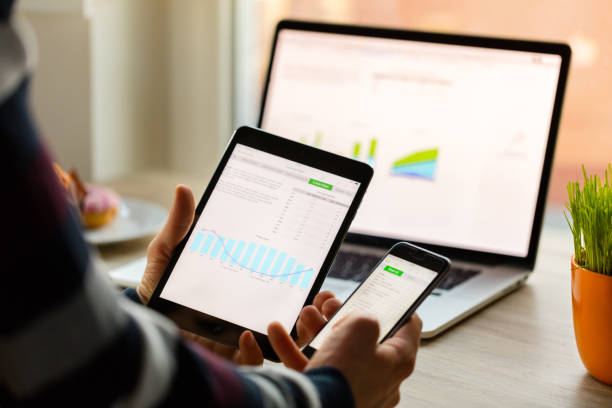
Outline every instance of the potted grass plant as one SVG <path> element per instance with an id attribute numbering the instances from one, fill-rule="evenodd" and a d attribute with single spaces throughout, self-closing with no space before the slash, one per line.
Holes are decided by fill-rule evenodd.
<path id="1" fill-rule="evenodd" d="M 607 384 L 612 384 L 612 170 L 612 165 L 609 164 L 603 181 L 596 175 L 587 175 L 583 165 L 584 182 L 581 190 L 579 181 L 570 181 L 567 187 L 570 202 L 566 203 L 567 210 L 565 214 L 573 236 L 574 254 L 571 260 L 572 290 L 572 304 L 574 329 L 577 346 L 581 359 L 585 367 L 593 377 Z"/>

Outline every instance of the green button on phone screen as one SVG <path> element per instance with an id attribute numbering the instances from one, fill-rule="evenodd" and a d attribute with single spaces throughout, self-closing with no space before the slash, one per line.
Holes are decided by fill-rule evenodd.
<path id="1" fill-rule="evenodd" d="M 388 265 L 383 269 L 388 272 L 389 272 L 398 276 L 401 276 L 403 273 L 404 272 L 400 270 L 393 267 L 389 265 Z"/>

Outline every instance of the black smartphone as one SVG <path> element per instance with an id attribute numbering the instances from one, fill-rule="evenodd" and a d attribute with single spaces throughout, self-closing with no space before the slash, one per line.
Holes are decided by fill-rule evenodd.
<path id="1" fill-rule="evenodd" d="M 377 318 L 380 325 L 379 343 L 383 341 L 394 334 L 411 316 L 418 307 L 431 292 L 445 277 L 450 267 L 450 260 L 437 254 L 406 242 L 401 242 L 396 244 L 386 253 L 366 279 L 358 287 L 305 348 L 303 352 L 308 356 L 312 356 L 323 343 L 335 325 L 352 312 L 365 312 Z"/>

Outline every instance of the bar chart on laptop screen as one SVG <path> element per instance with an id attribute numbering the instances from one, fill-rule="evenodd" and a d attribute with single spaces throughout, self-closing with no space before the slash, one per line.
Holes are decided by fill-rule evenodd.
<path id="1" fill-rule="evenodd" d="M 271 321 L 280 321 L 288 330 L 292 327 L 326 257 L 359 187 L 360 183 L 245 146 L 237 145 L 191 234 L 160 297 L 263 333 Z"/>

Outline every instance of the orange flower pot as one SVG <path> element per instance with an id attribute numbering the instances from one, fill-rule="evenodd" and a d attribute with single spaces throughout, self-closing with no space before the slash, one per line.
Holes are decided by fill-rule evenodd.
<path id="1" fill-rule="evenodd" d="M 612 384 L 612 277 L 590 271 L 577 265 L 573 256 L 571 260 L 572 282 L 572 302 L 574 329 L 577 346 L 581 359 L 585 367 L 592 376 L 598 380 L 608 384 Z"/>

